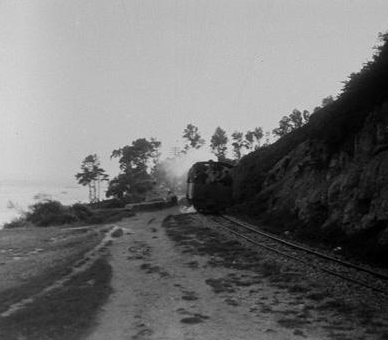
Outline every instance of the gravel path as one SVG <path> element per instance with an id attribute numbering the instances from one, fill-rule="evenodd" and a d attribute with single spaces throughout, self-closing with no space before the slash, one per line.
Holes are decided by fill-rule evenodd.
<path id="1" fill-rule="evenodd" d="M 162 211 L 143 213 L 119 223 L 125 234 L 111 245 L 111 264 L 113 272 L 112 284 L 113 292 L 97 318 L 97 324 L 87 340 L 124 339 L 164 339 L 168 340 L 197 339 L 211 340 L 232 339 L 240 340 L 249 339 L 384 339 L 384 332 L 376 332 L 377 321 L 368 326 L 346 317 L 346 310 L 341 314 L 342 305 L 335 305 L 336 300 L 327 300 L 318 284 L 312 288 L 300 281 L 300 271 L 280 267 L 268 258 L 260 262 L 251 251 L 203 226 L 200 218 L 194 214 L 180 215 L 175 208 Z M 385 327 L 379 319 L 381 330 Z"/>

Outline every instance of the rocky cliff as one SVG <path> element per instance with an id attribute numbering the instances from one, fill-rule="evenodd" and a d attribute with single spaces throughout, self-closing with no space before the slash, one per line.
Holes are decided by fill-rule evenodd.
<path id="1" fill-rule="evenodd" d="M 357 246 L 363 245 L 371 252 L 388 254 L 388 48 L 387 39 L 379 54 L 346 84 L 344 92 L 336 102 L 313 115 L 308 125 L 287 135 L 268 147 L 257 150 L 242 159 L 235 172 L 234 191 L 238 210 L 264 219 L 267 224 L 275 228 L 300 231 L 310 235 L 325 235 L 332 238 L 332 243 L 358 239 Z"/>
<path id="2" fill-rule="evenodd" d="M 319 232 L 340 235 L 351 238 L 356 235 L 368 235 L 382 247 L 388 246 L 388 104 L 383 104 L 377 109 L 367 114 L 364 123 L 358 131 L 350 135 L 334 148 L 331 144 L 302 133 L 298 138 L 289 138 L 271 150 L 260 150 L 244 159 L 237 169 L 235 177 L 236 198 L 248 212 L 263 217 L 270 223 L 281 223 L 285 229 L 296 228 L 308 230 L 312 233 Z M 284 153 L 276 159 L 276 149 L 281 149 Z M 286 145 L 290 150 L 285 149 Z"/>

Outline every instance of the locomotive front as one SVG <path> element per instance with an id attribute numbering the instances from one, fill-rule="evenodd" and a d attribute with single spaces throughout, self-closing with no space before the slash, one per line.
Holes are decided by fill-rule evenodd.
<path id="1" fill-rule="evenodd" d="M 220 212 L 232 205 L 232 188 L 233 182 L 231 174 L 233 166 L 223 162 L 217 162 L 209 161 L 207 162 L 198 162 L 193 165 L 189 171 L 187 181 L 187 189 L 186 196 L 190 204 L 192 204 L 197 211 L 202 212 Z"/>

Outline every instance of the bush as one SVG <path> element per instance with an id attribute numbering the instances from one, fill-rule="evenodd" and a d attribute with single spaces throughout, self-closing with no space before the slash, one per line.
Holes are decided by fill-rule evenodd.
<path id="1" fill-rule="evenodd" d="M 84 221 L 90 218 L 93 214 L 92 210 L 87 206 L 85 204 L 77 203 L 73 205 L 72 204 L 71 210 L 78 220 L 83 221 Z"/>
<path id="2" fill-rule="evenodd" d="M 77 218 L 74 214 L 70 208 L 64 207 L 61 203 L 57 201 L 47 200 L 48 201 L 39 202 L 29 207 L 31 211 L 26 214 L 26 221 L 34 224 L 40 226 L 58 225 L 72 223 L 77 221 Z"/>
<path id="3" fill-rule="evenodd" d="M 126 203 L 124 198 L 121 199 L 117 198 L 112 198 L 114 199 L 110 199 L 97 202 L 89 204 L 89 206 L 93 208 L 94 209 L 101 209 L 118 208 L 122 208 L 124 207 Z"/>
<path id="4" fill-rule="evenodd" d="M 25 219 L 25 217 L 19 217 L 14 219 L 10 222 L 4 224 L 3 227 L 4 229 L 8 229 L 19 228 L 28 226 L 28 224 Z"/>
<path id="5" fill-rule="evenodd" d="M 30 206 L 30 211 L 25 216 L 8 223 L 4 225 L 4 228 L 12 228 L 25 227 L 31 225 L 39 226 L 43 227 L 59 225 L 77 223 L 97 224 L 114 222 L 126 217 L 130 217 L 135 214 L 132 212 L 126 211 L 120 208 L 98 209 L 92 209 L 89 205 L 85 204 L 77 203 L 71 206 L 64 206 L 58 201 L 47 200 Z M 114 205 L 119 202 L 110 202 Z M 124 203 L 120 203 L 121 206 Z"/>

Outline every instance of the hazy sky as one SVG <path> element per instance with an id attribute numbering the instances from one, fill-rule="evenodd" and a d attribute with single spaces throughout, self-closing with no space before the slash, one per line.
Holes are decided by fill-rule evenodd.
<path id="1" fill-rule="evenodd" d="M 138 0 L 62 0 L 30 1 L 0 0 L 0 99 L 0 179 L 43 179 L 72 181 L 84 157 L 91 153 L 99 154 L 103 167 L 115 176 L 118 161 L 109 161 L 110 152 L 140 137 L 155 137 L 162 141 L 166 153 L 173 146 L 180 146 L 183 128 L 189 123 L 197 125 L 206 140 L 219 125 L 229 133 L 261 126 L 268 130 L 275 128 L 282 115 L 287 115 L 295 108 L 312 110 L 325 96 L 337 94 L 350 73 L 355 72 L 372 56 L 378 33 L 388 31 L 388 0 L 319 0 L 229 0 Z"/>

